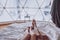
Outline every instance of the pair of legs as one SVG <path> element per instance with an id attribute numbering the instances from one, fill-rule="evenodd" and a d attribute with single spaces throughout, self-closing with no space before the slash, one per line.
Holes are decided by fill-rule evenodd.
<path id="1" fill-rule="evenodd" d="M 41 35 L 43 33 L 39 32 L 39 30 L 37 29 L 36 21 L 34 20 L 32 21 L 32 26 L 27 28 L 25 35 L 24 35 L 25 36 L 23 40 L 49 40 L 49 38 L 46 36 L 45 35 Z M 26 36 L 25 35 L 26 35 Z"/>
<path id="2" fill-rule="evenodd" d="M 24 32 L 26 32 L 24 36 L 26 36 L 22 39 L 25 40 L 36 40 L 36 35 L 33 31 L 33 34 L 30 33 L 30 27 L 28 27 L 26 31 Z"/>
<path id="3" fill-rule="evenodd" d="M 30 27 L 28 27 L 26 31 L 24 32 L 26 32 L 24 36 L 26 36 L 22 39 L 25 40 L 41 40 L 42 39 L 40 34 L 39 33 L 37 29 L 32 26 Z M 37 34 L 38 34 L 38 35 L 37 36 Z"/>
<path id="4" fill-rule="evenodd" d="M 48 36 L 46 35 L 40 35 L 32 34 L 32 35 L 28 33 L 28 35 L 27 33 L 23 40 L 49 40 Z"/>
<path id="5" fill-rule="evenodd" d="M 36 36 L 37 38 L 36 34 L 30 35 L 31 34 L 27 34 L 23 40 L 36 40 Z"/>

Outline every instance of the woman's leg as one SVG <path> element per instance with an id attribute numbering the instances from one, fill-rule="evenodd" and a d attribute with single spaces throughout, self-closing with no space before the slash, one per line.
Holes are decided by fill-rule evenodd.
<path id="1" fill-rule="evenodd" d="M 42 35 L 37 35 L 37 40 L 43 40 Z"/>
<path id="2" fill-rule="evenodd" d="M 32 34 L 31 36 L 31 40 L 36 40 L 36 34 Z"/>
<path id="3" fill-rule="evenodd" d="M 25 32 L 25 35 L 23 36 L 25 36 L 23 40 L 30 40 L 31 37 L 30 32 L 30 27 L 28 27 Z"/>
<path id="4" fill-rule="evenodd" d="M 43 40 L 49 40 L 49 37 L 45 35 L 43 35 Z"/>
<path id="5" fill-rule="evenodd" d="M 29 34 L 27 34 L 24 38 L 23 40 L 30 40 L 31 39 L 31 35 Z"/>

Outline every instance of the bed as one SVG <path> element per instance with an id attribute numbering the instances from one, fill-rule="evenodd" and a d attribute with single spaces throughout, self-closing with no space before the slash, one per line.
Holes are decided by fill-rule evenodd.
<path id="1" fill-rule="evenodd" d="M 22 39 L 24 35 L 25 29 L 29 26 L 31 26 L 31 21 L 23 23 L 18 24 L 20 23 L 14 23 L 7 26 L 9 27 L 5 27 L 5 28 L 0 30 L 0 40 L 22 40 Z M 39 30 L 40 31 L 41 31 L 46 34 L 49 38 L 51 40 L 57 40 L 58 34 L 58 33 L 55 27 L 56 27 L 52 22 L 42 21 L 37 21 L 37 26 Z"/>

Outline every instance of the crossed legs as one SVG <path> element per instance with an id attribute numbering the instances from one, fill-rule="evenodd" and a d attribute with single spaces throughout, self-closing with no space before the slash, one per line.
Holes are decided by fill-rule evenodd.
<path id="1" fill-rule="evenodd" d="M 25 36 L 23 40 L 36 40 L 36 36 L 37 37 L 35 33 L 32 34 L 32 36 L 29 30 L 29 29 L 28 27 L 27 34 L 26 32 Z"/>

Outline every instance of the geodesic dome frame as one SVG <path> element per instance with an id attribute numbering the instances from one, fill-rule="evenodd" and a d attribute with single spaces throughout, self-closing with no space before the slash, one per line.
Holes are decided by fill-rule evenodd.
<path id="1" fill-rule="evenodd" d="M 0 17 L 1 21 L 6 21 L 19 20 L 23 20 L 27 18 L 29 18 L 27 20 L 31 19 L 29 20 L 33 19 L 44 20 L 50 21 L 51 19 L 50 11 L 52 3 L 51 0 L 1 0 L 0 3 Z M 49 18 L 48 19 L 48 17 L 49 17 Z"/>

